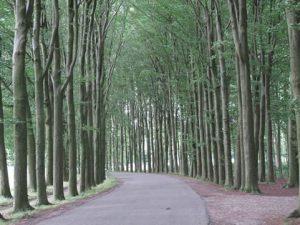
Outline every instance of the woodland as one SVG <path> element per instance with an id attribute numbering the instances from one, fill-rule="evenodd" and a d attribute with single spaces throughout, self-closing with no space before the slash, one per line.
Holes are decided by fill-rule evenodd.
<path id="1" fill-rule="evenodd" d="M 279 178 L 286 178 L 285 188 L 299 186 L 300 118 L 300 0 L 227 0 L 65 0 L 0 0 L 0 197 L 13 198 L 14 211 L 25 211 L 33 208 L 28 199 L 28 190 L 36 192 L 39 206 L 49 204 L 45 187 L 53 185 L 53 194 L 56 201 L 65 199 L 63 182 L 68 181 L 68 195 L 74 196 L 102 183 L 106 178 L 107 171 L 118 171 L 178 174 L 216 183 L 229 190 L 233 189 L 253 193 L 260 193 L 258 184 L 262 182 L 273 183 Z M 14 166 L 14 177 L 8 177 L 8 166 Z M 300 200 L 299 207 L 290 216 L 300 217 Z M 14 187 L 10 186 L 9 179 L 14 179 Z"/>

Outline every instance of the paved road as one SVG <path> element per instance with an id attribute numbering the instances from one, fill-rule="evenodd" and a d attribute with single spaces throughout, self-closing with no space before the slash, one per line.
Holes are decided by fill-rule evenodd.
<path id="1" fill-rule="evenodd" d="M 189 187 L 182 181 L 172 177 L 162 175 L 144 174 L 116 173 L 114 175 L 124 182 L 122 185 L 111 193 L 92 200 L 74 209 L 67 211 L 61 215 L 52 218 L 38 223 L 40 225 L 207 225 L 209 222 L 203 200 Z"/>

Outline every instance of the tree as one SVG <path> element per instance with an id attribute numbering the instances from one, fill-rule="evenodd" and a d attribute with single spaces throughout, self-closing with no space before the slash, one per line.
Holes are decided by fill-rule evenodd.
<path id="1" fill-rule="evenodd" d="M 218 49 L 219 58 L 220 76 L 221 82 L 222 108 L 222 112 L 223 134 L 224 140 L 223 145 L 224 143 L 225 161 L 225 186 L 229 188 L 233 187 L 233 179 L 231 155 L 231 136 L 229 119 L 229 109 L 228 111 L 229 105 L 229 78 L 226 68 L 224 55 L 225 51 L 223 43 L 224 40 L 222 27 L 220 7 L 220 1 L 215 1 L 216 15 L 216 26 L 218 42 L 220 42 L 220 45 Z"/>
<path id="2" fill-rule="evenodd" d="M 43 80 L 45 78 L 42 65 L 40 46 L 41 41 L 40 40 L 41 14 L 41 10 L 42 6 L 40 0 L 36 0 L 34 4 L 34 19 L 33 36 L 32 41 L 34 62 L 35 78 L 35 92 L 36 114 L 36 160 L 37 182 L 37 197 L 39 205 L 45 205 L 49 204 L 48 202 L 46 189 L 45 170 L 45 124 L 44 103 Z M 46 67 L 45 70 L 49 70 Z"/>
<path id="3" fill-rule="evenodd" d="M 52 0 L 53 8 L 53 13 L 52 24 L 54 44 L 53 67 L 52 75 L 53 85 L 53 94 L 54 92 L 53 101 L 53 139 L 54 159 L 53 163 L 54 177 L 53 181 L 54 189 L 54 198 L 57 200 L 64 200 L 63 179 L 63 153 L 64 149 L 63 144 L 63 95 L 61 80 L 61 54 L 59 32 L 59 23 L 60 25 L 59 16 L 59 4 L 58 0 Z"/>
<path id="4" fill-rule="evenodd" d="M 13 80 L 14 109 L 13 113 L 14 119 L 14 136 L 15 158 L 14 192 L 14 211 L 21 211 L 31 209 L 28 199 L 27 190 L 27 176 L 26 172 L 27 162 L 27 124 L 26 120 L 27 102 L 27 95 L 25 71 L 25 57 L 26 51 L 27 35 L 30 24 L 33 7 L 33 0 L 26 1 L 24 0 L 16 0 L 15 11 L 15 22 L 16 26 L 14 42 L 13 61 L 13 70 L 12 74 Z"/>
<path id="5" fill-rule="evenodd" d="M 299 64 L 300 56 L 300 32 L 297 28 L 299 21 L 300 11 L 297 5 L 299 1 L 290 0 L 288 7 L 286 11 L 289 35 L 290 53 L 290 62 L 291 72 L 290 76 L 292 91 L 294 97 L 295 103 L 296 124 L 297 134 L 297 143 L 298 155 L 300 152 L 300 113 L 299 109 L 300 91 L 300 62 Z M 298 208 L 289 216 L 296 217 L 300 217 L 300 201 Z"/>
<path id="6" fill-rule="evenodd" d="M 2 85 L 0 85 L 0 121 L 1 119 L 0 128 L 0 195 L 7 198 L 11 198 L 12 196 L 10 190 L 8 175 L 7 166 L 7 160 L 6 153 L 5 142 L 4 135 L 5 137 L 4 128 L 4 115 L 3 110 L 2 91 Z"/>
<path id="7" fill-rule="evenodd" d="M 67 66 L 66 64 L 67 72 L 67 77 L 70 78 L 67 89 L 68 116 L 68 125 L 69 157 L 69 192 L 72 197 L 78 195 L 77 186 L 77 172 L 76 168 L 77 152 L 76 129 L 75 115 L 74 96 L 74 85 L 73 76 L 75 64 L 77 59 L 78 49 L 78 6 L 76 0 L 69 0 L 68 3 L 68 41 Z"/>
<path id="8" fill-rule="evenodd" d="M 238 3 L 232 0 L 228 1 L 231 16 L 233 33 L 236 52 L 238 57 L 239 69 L 239 73 L 241 85 L 242 93 L 241 91 L 242 105 L 242 142 L 245 159 L 245 184 L 244 191 L 249 192 L 258 192 L 257 171 L 257 159 L 255 146 L 254 141 L 254 130 L 252 103 L 250 75 L 249 48 L 248 50 L 247 22 L 247 5 L 245 0 L 239 0 Z"/>

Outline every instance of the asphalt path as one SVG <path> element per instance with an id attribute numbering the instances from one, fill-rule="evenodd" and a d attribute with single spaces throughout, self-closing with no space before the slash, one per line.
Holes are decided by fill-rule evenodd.
<path id="1" fill-rule="evenodd" d="M 208 225 L 209 221 L 204 201 L 188 186 L 182 180 L 166 175 L 127 173 L 114 173 L 114 175 L 122 181 L 121 185 L 109 194 L 95 198 L 82 205 L 67 211 L 57 216 L 54 212 L 53 217 L 37 223 L 40 225 Z"/>

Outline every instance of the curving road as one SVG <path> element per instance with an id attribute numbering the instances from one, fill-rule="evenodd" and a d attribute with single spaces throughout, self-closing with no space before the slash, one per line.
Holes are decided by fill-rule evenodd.
<path id="1" fill-rule="evenodd" d="M 114 173 L 114 176 L 118 177 L 123 183 L 119 188 L 108 194 L 92 200 L 76 208 L 70 210 L 58 216 L 54 214 L 52 218 L 39 222 L 38 225 L 208 225 L 209 221 L 204 202 L 193 190 L 180 180 L 169 176 L 150 174 L 118 173 Z"/>

